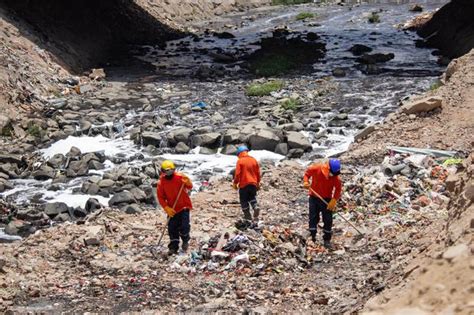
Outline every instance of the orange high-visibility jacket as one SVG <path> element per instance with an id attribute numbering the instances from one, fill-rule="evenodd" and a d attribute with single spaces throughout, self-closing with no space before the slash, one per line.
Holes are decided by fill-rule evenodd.
<path id="1" fill-rule="evenodd" d="M 261 178 L 259 165 L 256 159 L 248 155 L 248 152 L 245 151 L 239 154 L 235 172 L 234 181 L 235 184 L 238 184 L 239 188 L 243 188 L 248 185 L 252 185 L 259 186 Z"/>
<path id="2" fill-rule="evenodd" d="M 339 176 L 329 176 L 330 171 L 328 163 L 313 164 L 308 167 L 305 173 L 303 178 L 304 182 L 308 182 L 311 178 L 311 188 L 323 198 L 330 198 L 339 199 L 341 195 L 342 187 L 341 181 Z M 316 197 L 318 197 L 310 191 L 309 194 Z"/>
<path id="3" fill-rule="evenodd" d="M 170 179 L 166 179 L 164 174 L 161 175 L 159 180 L 157 184 L 157 194 L 160 205 L 164 208 L 168 206 L 172 208 L 178 195 L 180 189 L 183 184 L 182 180 L 184 175 L 177 173 Z M 188 190 L 193 188 L 192 184 L 190 185 L 185 185 L 181 194 L 178 200 L 174 209 L 178 213 L 186 208 L 190 210 L 192 209 L 192 204 L 190 198 L 188 194 Z"/>

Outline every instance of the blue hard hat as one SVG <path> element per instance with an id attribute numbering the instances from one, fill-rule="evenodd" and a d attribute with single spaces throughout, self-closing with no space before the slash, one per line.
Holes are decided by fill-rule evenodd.
<path id="1" fill-rule="evenodd" d="M 341 164 L 340 160 L 336 159 L 330 159 L 329 161 L 329 165 L 331 173 L 335 175 L 338 175 L 340 172 L 341 168 Z"/>
<path id="2" fill-rule="evenodd" d="M 249 151 L 248 147 L 244 145 L 240 146 L 237 148 L 237 155 L 238 155 L 243 152 L 245 151 Z"/>

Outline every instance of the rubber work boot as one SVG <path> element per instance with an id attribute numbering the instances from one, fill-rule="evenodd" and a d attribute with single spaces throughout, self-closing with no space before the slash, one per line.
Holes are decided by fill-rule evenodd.
<path id="1" fill-rule="evenodd" d="M 326 249 L 331 250 L 332 248 L 331 242 L 328 240 L 324 240 L 324 244 L 323 245 Z"/>
<path id="2" fill-rule="evenodd" d="M 253 216 L 253 218 L 254 222 L 258 222 L 259 220 L 260 209 L 258 208 L 256 208 L 252 211 L 254 211 Z"/>
<path id="3" fill-rule="evenodd" d="M 184 241 L 182 244 L 182 250 L 183 252 L 187 252 L 187 251 L 189 247 L 189 243 L 188 241 Z"/>
<path id="4" fill-rule="evenodd" d="M 250 214 L 250 209 L 243 209 L 244 217 L 245 220 L 251 221 L 252 219 L 251 212 Z"/>

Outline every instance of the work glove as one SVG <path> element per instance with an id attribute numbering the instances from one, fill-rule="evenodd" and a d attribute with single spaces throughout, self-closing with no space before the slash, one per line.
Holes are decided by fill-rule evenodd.
<path id="1" fill-rule="evenodd" d="M 167 205 L 164 209 L 167 214 L 170 218 L 174 217 L 174 216 L 176 213 L 174 209 L 168 206 Z"/>
<path id="2" fill-rule="evenodd" d="M 238 189 L 238 184 L 234 183 L 233 182 L 232 187 L 235 191 L 236 190 Z"/>
<path id="3" fill-rule="evenodd" d="M 192 183 L 189 177 L 183 174 L 182 177 L 182 183 L 186 185 L 187 186 L 192 186 Z"/>
<path id="4" fill-rule="evenodd" d="M 329 201 L 329 202 L 327 206 L 327 209 L 331 211 L 335 211 L 337 200 L 333 198 Z"/>
<path id="5" fill-rule="evenodd" d="M 308 182 L 304 182 L 303 186 L 305 189 L 309 189 L 310 187 L 310 183 Z"/>

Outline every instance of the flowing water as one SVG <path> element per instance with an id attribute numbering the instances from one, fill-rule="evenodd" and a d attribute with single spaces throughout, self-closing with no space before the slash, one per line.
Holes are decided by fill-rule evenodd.
<path id="1" fill-rule="evenodd" d="M 319 80 L 326 80 L 335 68 L 341 68 L 346 72 L 346 77 L 330 79 L 338 89 L 326 97 L 330 109 L 326 110 L 325 104 L 318 104 L 314 109 L 322 113 L 317 122 L 321 129 L 327 131 L 327 135 L 321 139 L 315 131 L 308 130 L 302 131 L 313 143 L 313 155 L 328 156 L 346 150 L 356 132 L 363 126 L 382 120 L 387 114 L 396 110 L 401 99 L 427 90 L 444 69 L 436 63 L 437 57 L 432 54 L 432 50 L 415 47 L 416 33 L 399 30 L 396 26 L 407 21 L 416 14 L 408 11 L 408 1 L 374 1 L 370 4 L 351 6 L 325 6 L 307 5 L 275 8 L 271 10 L 258 10 L 221 19 L 211 26 L 216 27 L 231 23 L 240 25 L 232 32 L 236 38 L 226 39 L 203 33 L 197 41 L 194 36 L 170 42 L 165 49 L 157 47 L 144 47 L 138 57 L 155 66 L 156 70 L 144 89 L 150 93 L 162 96 L 172 90 L 171 97 L 164 99 L 163 104 L 154 111 L 154 117 L 170 117 L 177 123 L 173 126 L 165 126 L 165 131 L 181 125 L 195 128 L 209 126 L 209 115 L 196 113 L 192 118 L 187 120 L 176 113 L 176 109 L 184 103 L 217 99 L 226 104 L 217 110 L 225 119 L 211 127 L 221 132 L 229 125 L 249 118 L 247 112 L 255 102 L 247 98 L 242 91 L 254 78 L 245 68 L 242 57 L 247 56 L 259 48 L 257 43 L 261 38 L 270 37 L 273 29 L 287 24 L 295 34 L 316 32 L 326 44 L 327 51 L 324 58 L 301 71 L 288 73 L 280 78 L 287 83 L 287 87 L 275 95 L 292 95 L 292 88 L 302 94 L 318 88 Z M 85 152 L 104 151 L 109 158 L 105 170 L 91 174 L 99 176 L 117 165 L 117 156 L 124 160 L 123 166 L 134 167 L 149 163 L 153 155 L 131 142 L 128 131 L 148 114 L 137 109 L 120 118 L 118 132 L 109 138 L 98 136 L 71 137 L 60 141 L 40 152 L 46 158 L 56 153 L 67 153 L 73 144 Z M 62 185 L 59 191 L 48 190 L 50 183 L 31 180 L 15 180 L 15 189 L 2 193 L 3 197 L 19 203 L 63 201 L 72 206 L 83 206 L 90 196 L 80 194 L 79 189 L 86 176 Z M 213 176 L 223 176 L 235 165 L 236 157 L 221 155 L 198 155 L 199 147 L 186 155 L 175 155 L 167 149 L 165 140 L 160 147 L 163 157 L 177 160 L 198 183 L 197 187 L 204 185 Z M 361 72 L 359 64 L 348 49 L 355 44 L 362 44 L 373 48 L 372 53 L 394 53 L 394 59 L 379 65 L 382 73 L 375 75 L 367 75 Z M 109 71 L 109 80 L 114 81 L 134 81 L 125 66 Z M 196 78 L 195 74 L 204 65 L 222 69 L 220 76 L 203 79 Z M 339 113 L 347 113 L 349 125 L 331 127 L 330 122 Z M 316 19 L 309 21 L 296 21 L 295 16 L 302 11 L 316 13 Z M 268 159 L 275 162 L 284 157 L 268 152 L 253 152 L 261 159 Z M 428 10 L 439 7 L 447 1 L 418 1 Z M 367 22 L 370 12 L 377 12 L 382 22 L 373 24 Z M 233 61 L 216 62 L 216 54 L 235 56 Z M 312 158 L 310 154 L 303 157 L 303 163 Z M 103 203 L 107 203 L 107 198 L 96 196 Z M 195 28 L 203 28 L 207 25 L 199 24 Z"/>

